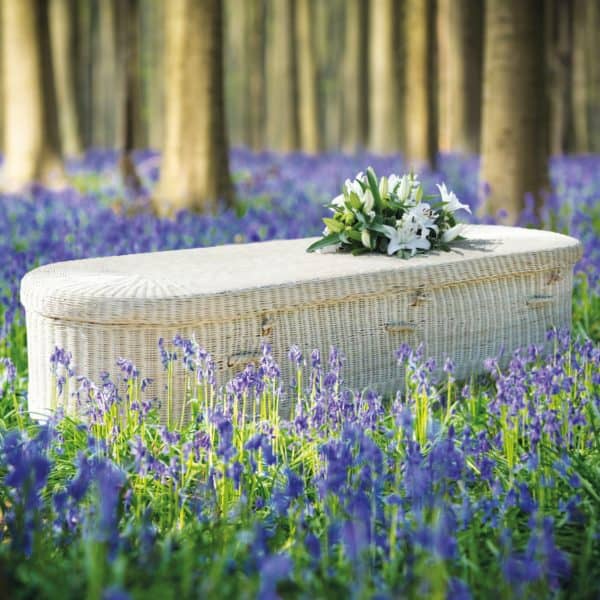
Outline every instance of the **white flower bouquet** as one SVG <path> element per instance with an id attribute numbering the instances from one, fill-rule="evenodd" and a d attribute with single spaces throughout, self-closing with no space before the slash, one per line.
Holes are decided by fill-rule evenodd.
<path id="1" fill-rule="evenodd" d="M 373 169 L 369 167 L 365 174 L 360 173 L 351 181 L 346 179 L 342 194 L 333 199 L 327 207 L 333 212 L 333 216 L 324 218 L 325 228 L 322 238 L 310 246 L 306 251 L 311 252 L 329 247 L 351 252 L 355 255 L 370 252 L 379 252 L 406 258 L 418 252 L 424 252 L 434 249 L 449 250 L 448 243 L 459 238 L 464 225 L 457 223 L 454 214 L 459 208 L 471 212 L 469 206 L 461 203 L 453 192 L 449 191 L 444 183 L 438 185 L 439 195 L 425 197 L 423 187 L 415 174 L 392 175 L 378 179 Z"/>

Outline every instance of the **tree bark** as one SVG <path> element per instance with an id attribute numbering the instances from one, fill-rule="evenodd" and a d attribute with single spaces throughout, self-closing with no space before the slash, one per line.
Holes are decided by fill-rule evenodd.
<path id="1" fill-rule="evenodd" d="M 57 101 L 60 108 L 58 114 L 61 142 L 64 153 L 68 156 L 77 156 L 81 154 L 83 148 L 80 133 L 75 81 L 76 67 L 75 61 L 76 53 L 75 43 L 76 19 L 77 14 L 74 0 L 50 0 L 49 6 L 50 26 L 50 34 L 52 49 L 52 63 L 55 77 Z"/>
<path id="2" fill-rule="evenodd" d="M 88 148 L 94 145 L 94 112 L 93 89 L 94 80 L 93 73 L 94 40 L 93 27 L 94 8 L 91 2 L 76 2 L 76 24 L 75 35 L 76 57 L 76 84 L 77 91 L 76 98 L 78 106 L 80 133 L 83 147 Z"/>
<path id="3" fill-rule="evenodd" d="M 295 0 L 270 0 L 271 26 L 268 37 L 269 41 L 267 52 L 267 86 L 268 94 L 267 105 L 269 117 L 267 130 L 269 145 L 272 149 L 284 152 L 289 152 L 298 149 L 300 140 L 298 112 L 297 73 L 295 42 Z"/>
<path id="4" fill-rule="evenodd" d="M 482 154 L 481 181 L 490 188 L 484 204 L 485 212 L 494 215 L 503 208 L 507 215 L 500 220 L 514 224 L 525 205 L 525 194 L 533 194 L 538 210 L 542 202 L 542 191 L 547 187 L 547 164 L 548 160 L 546 92 L 544 50 L 544 0 L 487 0 L 485 20 L 486 33 L 484 57 L 484 97 L 482 121 Z"/>
<path id="5" fill-rule="evenodd" d="M 125 67 L 125 73 L 124 124 L 124 139 L 120 162 L 121 177 L 124 188 L 135 195 L 141 191 L 142 186 L 133 159 L 132 153 L 135 147 L 146 147 L 141 138 L 144 126 L 141 120 L 141 93 L 139 47 L 139 7 L 138 0 L 123 0 L 120 16 L 123 20 L 122 34 L 124 38 L 120 44 L 124 51 Z"/>
<path id="6" fill-rule="evenodd" d="M 48 25 L 47 2 L 38 0 L 4 0 L 2 6 L 3 73 L 6 91 L 4 105 L 5 143 L 4 188 L 17 189 L 29 183 L 36 181 L 51 185 L 59 185 L 64 182 L 56 115 L 56 104 L 52 63 L 50 59 L 50 39 Z"/>
<path id="7" fill-rule="evenodd" d="M 574 0 L 574 29 L 572 83 L 572 99 L 573 137 L 572 146 L 574 151 L 578 153 L 600 152 L 600 65 L 598 59 L 600 52 L 600 43 L 598 32 L 600 25 L 600 0 Z"/>
<path id="8" fill-rule="evenodd" d="M 570 73 L 572 65 L 573 25 L 573 4 L 568 0 L 546 0 L 546 38 L 545 42 L 548 77 L 547 83 L 549 103 L 548 107 L 549 113 L 549 151 L 551 155 L 562 155 L 567 151 L 569 140 L 569 116 L 571 104 L 571 92 Z"/>
<path id="9" fill-rule="evenodd" d="M 120 58 L 120 44 L 121 36 L 119 30 L 119 10 L 118 0 L 97 0 L 97 26 L 95 40 L 93 70 L 93 122 L 94 132 L 93 141 L 95 146 L 106 148 L 116 148 L 120 146 L 124 137 L 124 123 L 123 112 L 118 109 L 124 103 L 124 66 Z"/>
<path id="10" fill-rule="evenodd" d="M 396 2 L 392 0 L 370 0 L 369 29 L 369 150 L 378 153 L 389 153 L 397 151 L 400 145 L 400 124 L 402 112 L 396 66 L 396 45 L 398 41 L 398 18 Z"/>
<path id="11" fill-rule="evenodd" d="M 163 215 L 179 209 L 187 209 L 204 212 L 216 209 L 220 201 L 230 205 L 233 200 L 233 191 L 229 171 L 228 146 L 226 133 L 223 82 L 223 37 L 221 0 L 170 0 L 166 6 L 166 44 L 165 48 L 166 70 L 165 144 L 163 150 L 161 176 L 155 194 L 155 207 Z"/>
<path id="12" fill-rule="evenodd" d="M 313 35 L 314 23 L 314 9 L 313 0 L 296 0 L 296 55 L 298 78 L 298 95 L 300 142 L 300 148 L 305 152 L 314 154 L 320 151 L 322 144 L 319 123 L 319 107 L 317 101 L 317 75 L 315 49 L 315 40 Z"/>
<path id="13" fill-rule="evenodd" d="M 345 19 L 345 35 L 343 69 L 343 92 L 342 99 L 343 121 L 344 125 L 342 142 L 344 151 L 353 152 L 366 147 L 368 139 L 368 47 L 367 41 L 368 27 L 368 5 L 367 0 L 347 0 Z"/>
<path id="14" fill-rule="evenodd" d="M 164 134 L 164 70 L 163 66 L 164 46 L 164 0 L 144 0 L 141 16 L 142 21 L 141 34 L 141 47 L 143 71 L 143 86 L 144 94 L 143 109 L 146 122 L 148 145 L 155 150 L 161 147 Z"/>
<path id="15" fill-rule="evenodd" d="M 230 144 L 237 146 L 249 146 L 250 135 L 249 126 L 249 116 L 250 110 L 248 98 L 249 65 L 247 53 L 247 37 L 248 33 L 247 16 L 247 2 L 241 3 L 237 0 L 226 0 L 224 16 L 225 45 L 224 52 L 225 70 L 225 94 Z"/>
<path id="16" fill-rule="evenodd" d="M 437 123 L 436 106 L 437 98 L 434 92 L 436 88 L 435 27 L 435 0 L 406 0 L 406 15 L 405 19 L 406 45 L 405 86 L 408 109 L 405 114 L 405 130 L 406 138 L 405 147 L 406 161 L 414 168 L 426 167 L 434 168 L 437 154 Z"/>
<path id="17" fill-rule="evenodd" d="M 479 143 L 481 119 L 483 45 L 483 2 L 479 0 L 438 0 L 437 29 L 439 68 L 439 148 L 443 151 L 452 151 L 464 154 L 477 154 L 479 150 Z"/>
<path id="18" fill-rule="evenodd" d="M 265 21 L 265 0 L 248 0 L 244 3 L 246 30 L 245 40 L 247 62 L 246 77 L 247 102 L 248 106 L 246 115 L 247 123 L 246 128 L 248 146 L 255 151 L 263 150 L 265 143 L 264 137 L 265 121 Z"/>

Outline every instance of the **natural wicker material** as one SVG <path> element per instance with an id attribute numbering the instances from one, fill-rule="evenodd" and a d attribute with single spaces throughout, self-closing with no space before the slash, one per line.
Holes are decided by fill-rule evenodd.
<path id="1" fill-rule="evenodd" d="M 447 355 L 456 361 L 458 378 L 477 371 L 486 357 L 532 343 L 543 344 L 548 327 L 571 325 L 572 267 L 582 252 L 578 240 L 550 232 L 493 226 L 468 226 L 464 241 L 454 243 L 452 251 L 421 255 L 405 260 L 381 255 L 309 254 L 304 251 L 313 239 L 290 240 L 72 261 L 43 266 L 27 274 L 22 282 L 21 299 L 27 314 L 29 369 L 29 407 L 33 413 L 43 413 L 50 405 L 52 381 L 48 359 L 55 346 L 72 351 L 78 372 L 97 380 L 102 369 L 114 371 L 116 358 L 131 358 L 145 376 L 155 378 L 153 393 L 163 398 L 165 378 L 159 357 L 157 338 L 170 339 L 177 333 L 194 338 L 216 358 L 221 383 L 259 353 L 261 339 L 269 341 L 288 381 L 291 373 L 286 354 L 291 344 L 298 343 L 306 351 L 320 347 L 325 359 L 332 344 L 346 351 L 346 383 L 355 388 L 370 386 L 389 391 L 401 385 L 401 374 L 393 354 L 404 340 L 415 346 L 423 342 L 426 354 L 441 363 Z"/>

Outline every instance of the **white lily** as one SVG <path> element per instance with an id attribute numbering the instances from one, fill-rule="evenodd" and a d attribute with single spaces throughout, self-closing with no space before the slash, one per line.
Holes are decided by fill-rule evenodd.
<path id="1" fill-rule="evenodd" d="M 397 229 L 390 226 L 384 226 L 386 236 L 389 240 L 387 251 L 388 255 L 392 255 L 401 250 L 410 250 L 413 256 L 418 249 L 425 250 L 430 249 L 431 245 L 428 239 L 417 234 L 414 229 L 406 227 Z"/>
<path id="2" fill-rule="evenodd" d="M 440 184 L 437 184 L 438 189 L 439 189 L 442 201 L 445 204 L 444 209 L 449 212 L 454 212 L 458 210 L 463 209 L 470 213 L 472 212 L 469 206 L 460 202 L 455 194 L 447 189 L 445 183 Z"/>
<path id="3" fill-rule="evenodd" d="M 445 231 L 442 235 L 442 239 L 441 237 L 442 242 L 450 242 L 457 238 L 457 237 L 461 235 L 465 228 L 465 224 L 460 223 Z"/>
<path id="4" fill-rule="evenodd" d="M 331 201 L 331 205 L 332 204 L 337 207 L 341 207 L 345 205 L 345 194 L 341 194 L 337 196 Z"/>
<path id="5" fill-rule="evenodd" d="M 438 227 L 435 223 L 435 219 L 437 218 L 437 213 L 431 209 L 430 205 L 425 202 L 421 202 L 408 210 L 403 217 L 409 221 L 411 221 L 416 225 L 415 229 L 420 229 L 424 232 L 427 228 L 438 232 Z"/>

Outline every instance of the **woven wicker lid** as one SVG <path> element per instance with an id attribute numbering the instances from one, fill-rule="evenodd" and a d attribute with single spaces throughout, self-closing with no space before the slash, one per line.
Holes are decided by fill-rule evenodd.
<path id="1" fill-rule="evenodd" d="M 22 279 L 21 300 L 26 309 L 55 319 L 114 324 L 182 325 L 237 317 L 246 313 L 284 310 L 317 302 L 340 300 L 361 292 L 374 294 L 448 285 L 463 281 L 555 268 L 571 268 L 581 255 L 581 245 L 576 239 L 552 232 L 508 227 L 471 225 L 466 228 L 464 241 L 453 243 L 451 252 L 438 252 L 415 256 L 407 260 L 373 254 L 355 257 L 344 253 L 308 254 L 305 250 L 314 239 L 287 240 L 78 260 L 45 265 L 30 272 Z"/>

